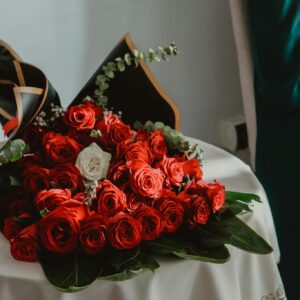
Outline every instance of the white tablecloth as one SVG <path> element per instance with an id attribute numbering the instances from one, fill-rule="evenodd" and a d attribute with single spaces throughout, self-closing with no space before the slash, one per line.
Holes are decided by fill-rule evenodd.
<path id="1" fill-rule="evenodd" d="M 207 163 L 204 168 L 204 177 L 208 180 L 217 179 L 224 183 L 227 189 L 258 194 L 263 199 L 263 204 L 254 204 L 254 214 L 243 215 L 243 219 L 272 245 L 274 249 L 274 253 L 263 256 L 252 254 L 230 247 L 231 260 L 223 265 L 173 259 L 160 260 L 161 267 L 153 274 L 147 270 L 135 278 L 124 282 L 109 282 L 98 280 L 85 290 L 74 294 L 63 294 L 52 287 L 47 281 L 39 264 L 15 261 L 10 255 L 9 244 L 0 234 L 0 300 L 18 300 L 22 299 L 39 300 L 93 300 L 97 299 L 106 300 L 206 300 L 265 300 L 269 299 L 280 300 L 287 299 L 277 297 L 275 293 L 282 289 L 282 283 L 277 266 L 280 256 L 275 230 L 267 198 L 263 189 L 249 167 L 232 155 L 210 144 L 190 139 L 199 143 L 204 152 L 204 156 Z"/>

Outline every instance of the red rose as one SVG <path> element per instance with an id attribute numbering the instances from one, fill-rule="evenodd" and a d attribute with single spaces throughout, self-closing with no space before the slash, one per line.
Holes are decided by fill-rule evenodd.
<path id="1" fill-rule="evenodd" d="M 15 200 L 11 202 L 8 206 L 8 208 L 7 212 L 8 216 L 17 217 L 21 219 L 28 219 L 31 217 L 29 201 L 25 198 L 23 198 L 21 199 Z"/>
<path id="2" fill-rule="evenodd" d="M 150 134 L 148 133 L 147 132 L 145 129 L 141 129 L 137 131 L 134 135 L 134 137 L 136 141 L 143 140 L 147 140 L 149 138 Z"/>
<path id="3" fill-rule="evenodd" d="M 94 126 L 96 121 L 96 115 L 94 110 L 90 105 L 82 104 L 83 105 L 73 106 L 69 107 L 65 114 L 64 118 L 64 122 L 69 126 L 79 131 L 91 130 Z"/>
<path id="4" fill-rule="evenodd" d="M 56 164 L 60 164 L 70 162 L 75 163 L 78 155 L 81 150 L 81 147 L 76 141 L 69 137 L 54 133 L 55 132 L 47 132 L 44 136 L 42 143 L 47 157 L 51 163 Z"/>
<path id="5" fill-rule="evenodd" d="M 43 190 L 39 192 L 36 196 L 34 200 L 34 203 L 38 211 L 38 212 L 42 211 L 46 209 L 49 211 L 51 211 L 58 207 L 60 204 L 68 200 L 71 200 L 71 191 L 68 189 L 62 190 L 64 189 L 52 189 L 48 190 Z"/>
<path id="6" fill-rule="evenodd" d="M 188 221 L 190 225 L 194 226 L 198 224 L 206 224 L 209 218 L 210 214 L 210 206 L 209 206 L 207 197 L 199 195 L 194 195 L 191 200 L 190 203 L 189 207 L 187 211 Z"/>
<path id="7" fill-rule="evenodd" d="M 31 151 L 34 150 L 38 150 L 41 145 L 41 143 L 42 137 L 44 133 L 44 129 L 43 128 L 32 125 L 26 127 L 22 134 L 22 138 L 25 142 L 27 144 L 30 146 Z"/>
<path id="8" fill-rule="evenodd" d="M 162 230 L 162 222 L 161 217 L 158 211 L 155 209 L 151 207 L 144 205 L 140 205 L 133 213 L 133 217 L 141 224 L 142 228 L 142 232 L 141 236 L 143 240 L 153 240 L 155 239 L 161 234 Z"/>
<path id="9" fill-rule="evenodd" d="M 167 147 L 166 143 L 165 138 L 161 130 L 156 130 L 151 133 L 148 140 L 150 147 L 154 156 L 157 160 L 161 160 L 167 153 Z"/>
<path id="10" fill-rule="evenodd" d="M 90 101 L 86 101 L 83 105 L 84 107 L 88 107 L 92 109 L 95 113 L 96 120 L 97 119 L 101 119 L 99 118 L 103 117 L 103 108 L 95 103 L 95 102 Z"/>
<path id="11" fill-rule="evenodd" d="M 116 161 L 111 164 L 110 165 L 107 176 L 108 179 L 113 182 L 120 188 L 123 190 L 124 190 L 128 183 L 128 179 L 129 171 L 128 167 L 125 165 L 124 165 L 122 161 Z"/>
<path id="12" fill-rule="evenodd" d="M 24 170 L 23 174 L 24 178 L 24 187 L 33 193 L 36 193 L 41 190 L 46 189 L 50 186 L 49 176 L 50 172 L 50 170 L 42 167 L 33 165 Z"/>
<path id="13" fill-rule="evenodd" d="M 99 185 L 99 187 L 97 190 L 97 212 L 108 216 L 112 216 L 121 211 L 124 211 L 126 208 L 126 195 L 108 180 L 104 180 L 106 181 L 102 181 Z"/>
<path id="14" fill-rule="evenodd" d="M 4 225 L 2 231 L 4 236 L 9 240 L 13 239 L 22 229 L 22 228 L 16 221 L 15 222 L 13 217 L 9 217 L 4 220 Z"/>
<path id="15" fill-rule="evenodd" d="M 37 261 L 38 258 L 39 246 L 38 232 L 36 224 L 34 224 L 24 228 L 16 237 L 11 240 L 11 254 L 15 259 L 23 261 L 32 262 Z"/>
<path id="16" fill-rule="evenodd" d="M 102 134 L 100 138 L 100 140 L 103 144 L 106 149 L 109 150 L 113 150 L 116 148 L 117 144 L 121 142 L 130 138 L 131 134 L 130 126 L 129 125 L 125 125 L 116 115 L 110 114 L 106 114 L 108 115 L 105 115 L 104 119 L 100 121 L 96 124 L 95 129 L 100 130 Z"/>
<path id="17" fill-rule="evenodd" d="M 149 146 L 147 142 L 142 140 L 138 141 L 135 142 L 130 139 L 127 140 L 122 142 L 118 144 L 117 149 L 116 157 L 119 159 L 123 158 L 127 161 L 138 160 L 143 161 L 147 163 L 151 163 L 153 159 Z"/>
<path id="18" fill-rule="evenodd" d="M 90 136 L 90 132 L 82 131 L 78 131 L 74 129 L 68 132 L 68 136 L 77 142 L 81 145 L 89 145 L 95 142 L 95 138 L 94 138 Z"/>
<path id="19" fill-rule="evenodd" d="M 76 194 L 71 198 L 74 200 L 78 200 L 76 201 L 83 202 L 83 204 L 86 200 L 86 194 L 84 192 L 80 192 Z"/>
<path id="20" fill-rule="evenodd" d="M 147 204 L 147 199 L 138 194 L 134 193 L 129 193 L 131 194 L 127 194 L 127 198 L 126 201 L 127 205 L 127 209 L 129 212 L 133 212 L 134 211 L 140 206 L 144 204 Z"/>
<path id="21" fill-rule="evenodd" d="M 177 200 L 176 195 L 168 191 L 162 193 L 162 198 L 155 200 L 153 204 L 154 208 L 156 208 L 160 213 L 162 219 L 163 231 L 170 233 L 175 232 L 183 222 L 185 212 L 183 207 L 179 201 Z"/>
<path id="22" fill-rule="evenodd" d="M 110 219 L 110 227 L 109 225 L 110 232 L 110 237 L 111 243 L 113 247 L 121 250 L 126 249 L 131 249 L 137 246 L 141 241 L 141 236 L 142 228 L 139 222 L 129 215 L 125 213 L 121 212 Z"/>
<path id="23" fill-rule="evenodd" d="M 224 203 L 226 198 L 225 188 L 220 182 L 217 182 L 213 183 L 207 184 L 207 194 L 209 198 L 210 198 L 212 202 L 212 206 L 213 210 L 214 213 L 221 209 Z"/>
<path id="24" fill-rule="evenodd" d="M 107 229 L 108 227 L 108 223 L 106 219 L 100 215 L 94 214 L 82 221 L 81 228 L 79 239 L 82 245 L 85 252 L 92 255 L 99 253 L 103 248 L 106 243 L 108 233 Z"/>
<path id="25" fill-rule="evenodd" d="M 139 161 L 132 161 L 127 164 L 129 168 L 129 180 L 132 188 L 134 192 L 138 193 L 144 197 L 151 198 L 156 198 L 160 196 L 164 181 L 165 178 L 162 172 L 158 169 L 153 169 L 147 164 L 143 162 Z"/>
<path id="26" fill-rule="evenodd" d="M 168 177 L 167 178 L 171 185 L 177 186 L 181 186 L 183 180 L 184 174 L 185 176 L 183 169 L 183 163 L 176 158 L 169 158 L 165 156 L 164 156 L 163 160 L 156 164 L 156 167 L 161 169 Z"/>
<path id="27" fill-rule="evenodd" d="M 188 160 L 183 163 L 183 168 L 184 174 L 189 176 L 189 177 L 194 179 L 195 180 L 199 180 L 201 179 L 203 174 L 202 173 L 201 167 L 199 161 L 196 159 L 190 159 L 192 160 Z"/>
<path id="28" fill-rule="evenodd" d="M 41 219 L 39 224 L 41 240 L 43 245 L 48 251 L 59 254 L 63 254 L 72 252 L 76 248 L 77 244 L 80 227 L 80 222 L 85 219 L 88 215 L 88 209 L 84 204 L 74 200 L 71 200 L 60 206 L 53 211 L 49 213 L 43 218 Z"/>
<path id="29" fill-rule="evenodd" d="M 63 189 L 71 189 L 72 191 L 83 190 L 84 188 L 80 172 L 79 171 L 74 165 L 70 163 L 65 163 L 67 164 L 62 164 L 57 166 L 51 170 L 51 176 L 52 180 L 55 184 L 56 188 Z"/>

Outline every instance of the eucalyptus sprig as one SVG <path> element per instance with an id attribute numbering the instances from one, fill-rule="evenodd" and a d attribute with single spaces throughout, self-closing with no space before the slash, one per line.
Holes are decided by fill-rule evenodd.
<path id="1" fill-rule="evenodd" d="M 23 154 L 27 152 L 28 152 L 29 148 L 22 139 L 17 139 L 8 142 L 3 149 L 0 150 L 0 166 L 6 164 L 10 162 L 14 162 L 22 158 Z"/>
<path id="2" fill-rule="evenodd" d="M 162 60 L 167 61 L 169 60 L 169 56 L 176 55 L 180 52 L 176 46 L 175 41 L 167 47 L 159 47 L 155 50 L 149 48 L 147 52 L 143 52 L 136 49 L 133 50 L 133 54 L 127 53 L 122 57 L 118 57 L 113 61 L 109 62 L 102 67 L 103 74 L 97 75 L 96 82 L 97 88 L 95 92 L 96 99 L 99 105 L 106 106 L 108 102 L 108 98 L 105 94 L 109 87 L 109 81 L 113 79 L 117 72 L 124 72 L 128 66 L 129 67 L 133 65 L 137 67 L 139 62 L 146 64 L 146 63 L 159 62 Z"/>

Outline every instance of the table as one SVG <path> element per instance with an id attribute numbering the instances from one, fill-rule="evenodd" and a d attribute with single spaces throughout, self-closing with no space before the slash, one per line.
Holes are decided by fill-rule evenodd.
<path id="1" fill-rule="evenodd" d="M 241 216 L 247 223 L 270 243 L 274 249 L 274 253 L 263 256 L 247 253 L 235 248 L 228 246 L 231 256 L 231 260 L 225 264 L 221 265 L 174 259 L 160 259 L 160 268 L 153 274 L 147 270 L 135 278 L 124 282 L 110 282 L 97 280 L 85 290 L 74 294 L 63 294 L 52 287 L 47 281 L 39 264 L 15 261 L 10 255 L 9 244 L 0 234 L 0 300 L 18 300 L 22 299 L 39 300 L 79 300 L 83 299 L 120 300 L 240 300 L 286 300 L 277 264 L 281 258 L 275 230 L 268 200 L 262 187 L 249 167 L 237 158 L 221 149 L 201 141 L 189 139 L 192 143 L 198 143 L 204 151 L 204 157 L 207 162 L 203 169 L 205 180 L 217 179 L 224 183 L 227 189 L 258 194 L 264 200 L 262 204 L 254 204 L 254 213 Z"/>

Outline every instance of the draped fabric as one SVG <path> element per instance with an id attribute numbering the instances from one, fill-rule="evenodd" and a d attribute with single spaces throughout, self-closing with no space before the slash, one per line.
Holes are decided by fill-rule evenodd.
<path id="1" fill-rule="evenodd" d="M 296 268 L 297 262 L 295 242 L 299 234 L 295 233 L 299 227 L 298 218 L 300 208 L 299 193 L 297 189 L 300 181 L 300 141 L 299 137 L 300 127 L 300 0 L 251 0 L 249 2 L 250 20 L 252 35 L 255 75 L 255 91 L 257 118 L 257 133 L 256 166 L 257 175 L 265 188 L 272 208 L 282 255 L 281 259 L 280 268 L 287 294 L 289 299 L 298 299 L 299 297 Z"/>

